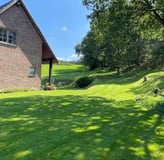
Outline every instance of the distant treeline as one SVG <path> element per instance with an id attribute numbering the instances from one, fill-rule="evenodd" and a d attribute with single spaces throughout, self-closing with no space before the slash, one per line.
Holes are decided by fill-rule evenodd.
<path id="1" fill-rule="evenodd" d="M 59 60 L 59 63 L 57 64 L 63 65 L 67 65 L 78 64 L 82 64 L 81 60 L 77 61 L 69 61 Z"/>

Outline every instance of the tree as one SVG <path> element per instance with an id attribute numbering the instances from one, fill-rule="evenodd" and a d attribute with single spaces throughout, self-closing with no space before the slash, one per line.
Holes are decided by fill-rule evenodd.
<path id="1" fill-rule="evenodd" d="M 80 57 L 81 53 L 82 55 L 81 50 L 81 44 L 77 44 L 75 47 L 75 51 L 78 57 Z"/>
<path id="2" fill-rule="evenodd" d="M 86 34 L 88 35 L 86 35 L 81 43 L 81 52 L 83 55 L 83 60 L 82 60 L 84 64 L 89 66 L 90 68 L 90 70 L 92 70 L 98 67 L 99 67 L 99 62 L 97 56 L 97 52 L 98 48 L 97 43 L 95 39 L 94 33 L 91 31 Z"/>
<path id="3" fill-rule="evenodd" d="M 85 64 L 89 65 L 92 69 L 96 67 L 108 67 L 112 69 L 117 69 L 118 75 L 122 69 L 133 67 L 139 68 L 145 66 L 151 66 L 154 57 L 155 53 L 153 48 L 156 48 L 161 54 L 161 49 L 159 49 L 159 43 L 164 41 L 164 30 L 163 26 L 164 12 L 164 0 L 83 0 L 83 4 L 91 11 L 91 14 L 87 16 L 90 20 L 90 27 L 91 31 L 86 35 L 80 45 L 77 46 L 76 50 L 80 48 L 83 55 L 83 60 Z M 162 56 L 158 56 L 158 59 L 162 59 Z M 156 43 L 152 44 L 155 39 Z"/>
<path id="4" fill-rule="evenodd" d="M 156 66 L 162 67 L 164 64 L 164 42 L 159 43 L 159 41 L 155 47 L 154 46 L 153 53 L 153 67 L 158 67 Z"/>
<path id="5" fill-rule="evenodd" d="M 138 11 L 140 16 L 142 16 L 146 14 L 148 14 L 155 17 L 156 20 L 160 22 L 160 24 L 164 26 L 164 1 L 162 0 L 132 0 L 131 2 L 135 4 L 137 6 L 139 6 L 139 10 Z"/>

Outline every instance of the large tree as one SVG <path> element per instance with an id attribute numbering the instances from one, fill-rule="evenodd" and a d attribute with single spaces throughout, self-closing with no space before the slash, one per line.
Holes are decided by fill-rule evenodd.
<path id="1" fill-rule="evenodd" d="M 138 12 L 141 12 L 141 15 L 146 14 L 151 14 L 153 16 L 164 26 L 164 1 L 162 0 L 131 0 L 136 3 L 137 3 L 141 6 L 141 10 Z"/>
<path id="2" fill-rule="evenodd" d="M 117 72 L 120 73 L 120 70 L 129 67 L 134 67 L 138 68 L 142 66 L 148 66 L 152 63 L 153 59 L 161 58 L 162 56 L 155 56 L 157 52 L 153 50 L 156 48 L 160 55 L 161 55 L 163 51 L 161 48 L 161 44 L 163 47 L 164 34 L 163 21 L 164 11 L 163 13 L 164 1 L 162 0 L 99 0 L 83 0 L 83 4 L 91 11 L 91 14 L 87 16 L 90 20 L 90 28 L 91 30 L 86 36 L 81 43 L 81 44 L 76 46 L 76 50 L 80 49 L 80 53 L 83 54 L 83 62 L 87 65 L 92 69 L 96 67 L 109 67 L 113 69 L 117 69 Z M 154 44 L 153 42 L 157 42 Z"/>

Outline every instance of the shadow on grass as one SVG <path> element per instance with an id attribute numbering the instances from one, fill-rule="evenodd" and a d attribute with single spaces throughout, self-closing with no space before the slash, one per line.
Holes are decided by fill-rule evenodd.
<path id="1" fill-rule="evenodd" d="M 53 78 L 55 85 L 57 85 L 59 81 L 60 82 L 64 82 L 66 83 L 66 87 L 67 87 L 73 82 L 79 78 L 85 76 L 89 74 L 88 67 L 86 67 L 79 65 L 78 67 L 70 69 L 71 68 L 67 69 L 68 68 L 62 69 L 64 68 L 58 69 L 53 71 Z M 48 81 L 48 76 L 43 76 L 42 79 L 42 84 L 45 85 Z"/>
<path id="2" fill-rule="evenodd" d="M 138 107 L 134 107 L 134 102 L 130 101 L 123 101 L 119 102 L 111 101 L 107 99 L 98 97 L 73 96 L 68 95 L 66 96 L 41 96 L 17 98 L 2 99 L 0 102 L 0 155 L 3 160 L 26 160 L 33 159 L 38 160 L 42 159 L 53 160 L 128 160 L 162 160 L 164 156 L 162 150 L 162 146 L 164 141 L 164 137 L 162 137 L 162 129 L 163 117 L 150 110 L 151 111 L 145 111 Z"/>
<path id="3" fill-rule="evenodd" d="M 107 84 L 105 83 L 116 84 L 123 85 L 132 83 L 136 82 L 141 79 L 145 76 L 150 73 L 155 73 L 160 71 L 155 71 L 153 72 L 149 70 L 145 71 L 144 71 L 137 73 L 130 73 L 132 72 L 121 74 L 120 76 L 118 75 L 116 74 L 118 73 L 112 72 L 113 73 L 109 72 L 109 74 L 104 75 L 102 74 L 101 76 L 101 74 L 94 77 L 95 78 L 99 79 L 95 82 L 98 84 Z M 162 75 L 161 77 L 163 77 Z"/>
<path id="4" fill-rule="evenodd" d="M 147 81 L 143 83 L 142 81 L 140 85 L 141 86 L 138 86 L 134 88 L 133 87 L 133 92 L 137 94 L 144 93 L 149 93 L 153 94 L 154 89 L 157 88 L 163 89 L 164 87 L 164 75 L 158 75 L 154 76 L 150 76 Z"/>

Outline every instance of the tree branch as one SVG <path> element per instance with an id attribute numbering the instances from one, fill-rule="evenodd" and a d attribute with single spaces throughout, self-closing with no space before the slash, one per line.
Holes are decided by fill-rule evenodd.
<path id="1" fill-rule="evenodd" d="M 157 20 L 164 26 L 164 18 L 160 16 L 161 15 L 156 12 L 160 10 L 158 9 L 153 8 L 153 7 L 150 1 L 146 0 L 144 0 L 145 3 L 148 8 L 148 10 L 153 12 Z"/>

